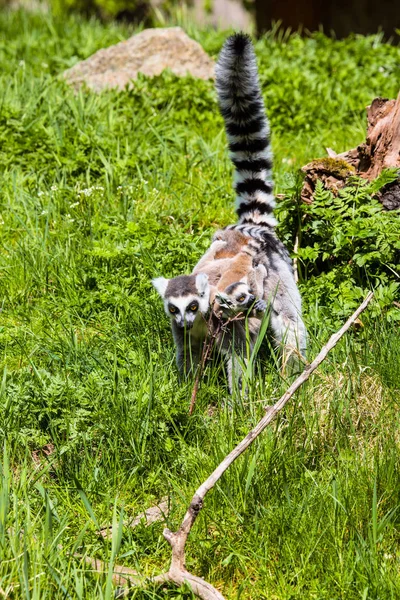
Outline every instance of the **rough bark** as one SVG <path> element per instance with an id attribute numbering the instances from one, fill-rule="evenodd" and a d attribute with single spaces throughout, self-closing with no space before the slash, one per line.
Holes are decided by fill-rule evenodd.
<path id="1" fill-rule="evenodd" d="M 384 168 L 395 167 L 400 167 L 400 91 L 396 100 L 391 100 L 379 98 L 374 99 L 372 103 L 367 109 L 368 128 L 366 141 L 355 149 L 337 155 L 337 158 L 345 160 L 347 163 L 352 164 L 360 175 L 370 180 L 375 179 Z"/>
<path id="2" fill-rule="evenodd" d="M 314 194 L 316 180 L 321 179 L 325 187 L 337 193 L 339 189 L 345 185 L 349 176 L 355 174 L 370 180 L 375 179 L 383 169 L 391 167 L 400 168 L 400 92 L 396 100 L 376 98 L 367 109 L 367 116 L 368 124 L 366 141 L 355 148 L 343 153 L 337 154 L 331 149 L 327 149 L 328 157 L 315 160 L 303 167 L 306 176 L 302 192 L 303 201 L 310 203 Z M 385 187 L 379 198 L 387 210 L 392 210 L 400 207 L 400 182 L 395 182 Z"/>

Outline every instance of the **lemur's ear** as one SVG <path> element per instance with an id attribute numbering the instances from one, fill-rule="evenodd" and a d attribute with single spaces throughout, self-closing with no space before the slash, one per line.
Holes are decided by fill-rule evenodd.
<path id="1" fill-rule="evenodd" d="M 154 287 L 163 299 L 164 299 L 169 280 L 163 277 L 159 277 L 152 280 L 152 283 Z"/>
<path id="2" fill-rule="evenodd" d="M 224 238 L 224 233 L 226 233 L 222 230 L 217 230 L 213 235 L 212 239 L 213 243 L 214 241 L 223 240 Z"/>
<path id="3" fill-rule="evenodd" d="M 196 287 L 200 296 L 203 297 L 208 290 L 209 286 L 208 279 L 208 275 L 204 273 L 198 273 L 196 277 Z"/>

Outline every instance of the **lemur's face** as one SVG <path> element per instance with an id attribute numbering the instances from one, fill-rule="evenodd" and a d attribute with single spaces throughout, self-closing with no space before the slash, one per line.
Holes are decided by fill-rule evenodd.
<path id="1" fill-rule="evenodd" d="M 238 282 L 232 284 L 226 288 L 223 292 L 219 291 L 216 293 L 214 307 L 214 312 L 219 315 L 225 318 L 231 317 L 241 312 L 246 312 L 252 305 L 256 299 L 248 285 L 242 282 Z"/>
<path id="2" fill-rule="evenodd" d="M 183 276 L 179 276 L 170 280 L 161 277 L 153 280 L 152 283 L 164 301 L 164 306 L 166 314 L 174 321 L 179 328 L 191 329 L 197 320 L 205 316 L 209 309 L 210 293 L 208 278 L 206 274 L 201 273 L 196 275 Z"/>

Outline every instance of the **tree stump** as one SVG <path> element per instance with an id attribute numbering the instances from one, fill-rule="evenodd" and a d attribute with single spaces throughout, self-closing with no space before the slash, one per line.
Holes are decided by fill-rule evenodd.
<path id="1" fill-rule="evenodd" d="M 314 160 L 302 168 L 306 176 L 302 192 L 302 200 L 308 203 L 312 202 L 316 181 L 320 178 L 326 188 L 331 190 L 336 194 L 340 188 L 345 185 L 349 176 L 356 174 L 369 180 L 375 179 L 383 169 L 393 167 L 400 168 L 400 92 L 396 100 L 376 98 L 367 109 L 368 124 L 366 141 L 355 148 L 346 152 L 338 154 L 328 148 L 328 158 Z M 400 209 L 400 179 L 388 185 L 381 191 L 379 199 L 387 210 Z"/>

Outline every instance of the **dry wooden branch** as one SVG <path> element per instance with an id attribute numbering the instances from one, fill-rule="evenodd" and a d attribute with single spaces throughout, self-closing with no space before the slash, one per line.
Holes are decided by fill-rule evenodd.
<path id="1" fill-rule="evenodd" d="M 185 563 L 185 547 L 188 536 L 195 521 L 203 506 L 204 498 L 234 461 L 246 450 L 284 407 L 290 399 L 299 388 L 325 359 L 328 353 L 332 349 L 365 309 L 373 297 L 373 293 L 371 291 L 363 302 L 337 333 L 333 334 L 314 360 L 292 384 L 275 405 L 268 407 L 266 414 L 248 434 L 223 460 L 205 482 L 202 483 L 195 493 L 178 531 L 172 533 L 167 527 L 162 533 L 172 548 L 172 559 L 170 568 L 168 572 L 151 580 L 156 583 L 169 581 L 181 586 L 185 581 L 190 585 L 194 594 L 202 600 L 225 600 L 221 593 L 202 579 L 193 575 L 186 570 Z"/>
<path id="2" fill-rule="evenodd" d="M 134 570 L 124 566 L 114 565 L 113 570 L 113 575 L 112 580 L 115 585 L 135 585 L 141 576 Z M 109 566 L 106 562 L 86 555 L 74 554 L 75 558 L 78 558 L 87 564 L 90 565 L 94 572 L 101 574 L 107 573 Z"/>
<path id="3" fill-rule="evenodd" d="M 155 522 L 165 520 L 169 513 L 169 507 L 167 498 L 164 496 L 158 504 L 147 509 L 132 519 L 123 522 L 123 526 L 126 527 L 135 528 L 143 521 L 146 527 Z M 111 524 L 103 527 L 98 531 L 98 535 L 106 539 L 111 539 L 113 532 Z"/>

